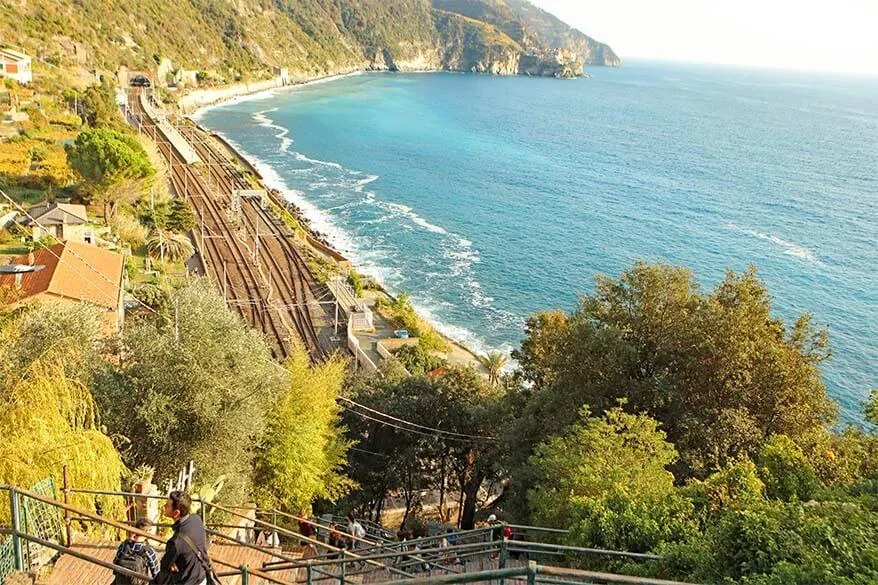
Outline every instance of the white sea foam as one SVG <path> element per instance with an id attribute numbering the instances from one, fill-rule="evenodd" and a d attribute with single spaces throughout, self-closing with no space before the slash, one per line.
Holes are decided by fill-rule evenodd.
<path id="1" fill-rule="evenodd" d="M 801 245 L 783 239 L 777 235 L 762 232 L 742 227 L 732 223 L 728 223 L 726 227 L 752 236 L 759 239 L 771 242 L 782 248 L 784 254 L 789 255 L 823 266 L 824 264 L 815 252 Z"/>
<path id="2" fill-rule="evenodd" d="M 337 169 L 342 169 L 342 166 L 338 163 L 328 161 L 324 161 L 310 158 L 299 152 L 295 152 L 294 156 L 298 161 L 325 166 Z"/>
<path id="3" fill-rule="evenodd" d="M 392 202 L 383 201 L 375 199 L 374 202 L 381 207 L 390 211 L 395 211 L 401 216 L 405 217 L 415 224 L 433 233 L 445 235 L 448 234 L 447 230 L 440 226 L 433 224 L 413 211 L 412 208 L 406 205 Z"/>
<path id="4" fill-rule="evenodd" d="M 262 111 L 252 114 L 253 119 L 261 126 L 271 129 L 278 130 L 278 133 L 274 136 L 281 141 L 280 150 L 282 152 L 286 152 L 293 143 L 292 139 L 288 137 L 290 130 L 283 126 L 277 124 L 270 118 L 266 114 L 277 111 L 277 107 Z"/>

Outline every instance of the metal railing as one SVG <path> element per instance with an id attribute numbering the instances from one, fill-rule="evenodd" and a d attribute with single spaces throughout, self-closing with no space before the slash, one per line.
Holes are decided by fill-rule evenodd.
<path id="1" fill-rule="evenodd" d="M 14 486 L 0 485 L 0 492 L 9 493 L 11 527 L 0 527 L 0 535 L 10 535 L 14 568 L 17 572 L 26 570 L 24 548 L 24 542 L 33 543 L 113 571 L 120 574 L 147 581 L 151 580 L 151 576 L 139 573 L 103 560 L 75 549 L 71 546 L 45 539 L 28 532 L 22 520 L 22 503 L 26 500 L 36 501 L 69 513 L 75 514 L 79 517 L 163 543 L 167 543 L 167 539 L 135 528 L 122 522 L 102 517 L 98 515 Z M 240 575 L 242 585 L 249 585 L 249 577 L 253 576 L 278 585 L 296 585 L 289 581 L 281 579 L 245 565 L 238 566 L 209 554 L 210 560 L 214 565 L 234 569 L 224 574 Z"/>
<path id="2" fill-rule="evenodd" d="M 653 561 L 662 558 L 649 554 L 578 547 L 520 539 L 524 534 L 559 533 L 564 531 L 510 524 L 514 539 L 498 538 L 506 525 L 501 524 L 477 529 L 450 532 L 399 542 L 377 541 L 340 532 L 355 548 L 336 547 L 278 524 L 281 520 L 308 521 L 317 529 L 329 530 L 319 522 L 277 510 L 230 506 L 201 501 L 203 518 L 221 514 L 232 522 L 205 522 L 207 534 L 218 540 L 265 553 L 270 560 L 262 560 L 260 567 L 238 566 L 211 555 L 213 565 L 222 568 L 221 577 L 238 576 L 245 585 L 255 576 L 264 582 L 290 585 L 291 581 L 278 577 L 280 572 L 295 571 L 297 582 L 308 585 L 328 581 L 329 585 L 373 582 L 391 585 L 439 585 L 454 583 L 496 582 L 503 585 L 505 580 L 552 585 L 571 585 L 579 583 L 621 583 L 635 585 L 681 585 L 674 582 L 537 564 L 534 557 L 567 560 L 588 557 L 596 557 L 634 561 Z M 142 579 L 147 578 L 74 548 L 69 539 L 58 538 L 57 542 L 29 530 L 23 519 L 23 504 L 37 502 L 55 511 L 56 518 L 63 515 L 68 527 L 71 521 L 90 522 L 163 542 L 167 540 L 136 529 L 129 525 L 17 487 L 0 485 L 0 492 L 9 494 L 11 528 L 0 528 L 0 534 L 11 537 L 5 544 L 0 540 L 0 572 L 5 547 L 11 551 L 12 563 L 17 570 L 26 569 L 24 543 L 32 543 L 125 575 Z M 252 523 L 247 529 L 265 528 L 303 544 L 310 550 L 311 558 L 297 558 L 297 554 L 258 545 L 223 533 L 223 528 L 242 528 L 233 521 L 239 518 Z M 64 492 L 106 496 L 165 499 L 165 495 L 68 488 Z M 508 566 L 528 562 L 527 567 Z M 269 514 L 273 522 L 263 519 Z M 5 574 L 0 573 L 0 585 Z"/>

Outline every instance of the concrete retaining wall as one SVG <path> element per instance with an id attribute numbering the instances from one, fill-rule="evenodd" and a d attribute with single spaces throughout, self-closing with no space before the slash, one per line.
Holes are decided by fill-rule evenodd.
<path id="1" fill-rule="evenodd" d="M 349 349 L 354 355 L 359 365 L 365 368 L 369 372 L 376 372 L 378 368 L 360 347 L 359 341 L 352 330 L 352 321 L 349 319 L 347 330 L 347 344 Z"/>
<path id="2" fill-rule="evenodd" d="M 204 106 L 211 105 L 235 97 L 282 87 L 285 81 L 280 76 L 269 80 L 249 83 L 241 83 L 219 88 L 214 88 L 194 91 L 180 98 L 178 104 L 182 113 L 189 114 Z"/>

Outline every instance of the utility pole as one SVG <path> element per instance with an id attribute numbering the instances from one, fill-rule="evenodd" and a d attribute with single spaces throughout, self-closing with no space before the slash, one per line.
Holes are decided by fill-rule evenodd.
<path id="1" fill-rule="evenodd" d="M 256 221 L 255 241 L 254 250 L 254 261 L 256 266 L 259 266 L 259 251 L 260 239 L 259 228 L 259 219 L 257 216 Z"/>
<path id="2" fill-rule="evenodd" d="M 205 255 L 204 240 L 205 229 L 204 222 L 204 215 L 200 210 L 199 212 L 200 221 L 201 227 L 200 231 L 201 241 L 201 249 L 202 259 Z"/>
<path id="3" fill-rule="evenodd" d="M 227 264 L 225 260 L 223 260 L 223 295 L 224 301 L 227 301 Z"/>

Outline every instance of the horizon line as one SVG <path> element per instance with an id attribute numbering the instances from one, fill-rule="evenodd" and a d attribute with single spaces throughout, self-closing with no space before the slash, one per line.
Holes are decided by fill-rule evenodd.
<path id="1" fill-rule="evenodd" d="M 737 69 L 761 71 L 780 71 L 792 73 L 807 73 L 862 78 L 874 80 L 878 79 L 878 70 L 873 71 L 861 70 L 847 70 L 827 69 L 818 67 L 788 66 L 768 63 L 758 64 L 701 60 L 682 58 L 637 56 L 633 55 L 625 56 L 617 53 L 622 62 L 622 68 L 626 62 L 659 63 L 711 66 Z"/>

